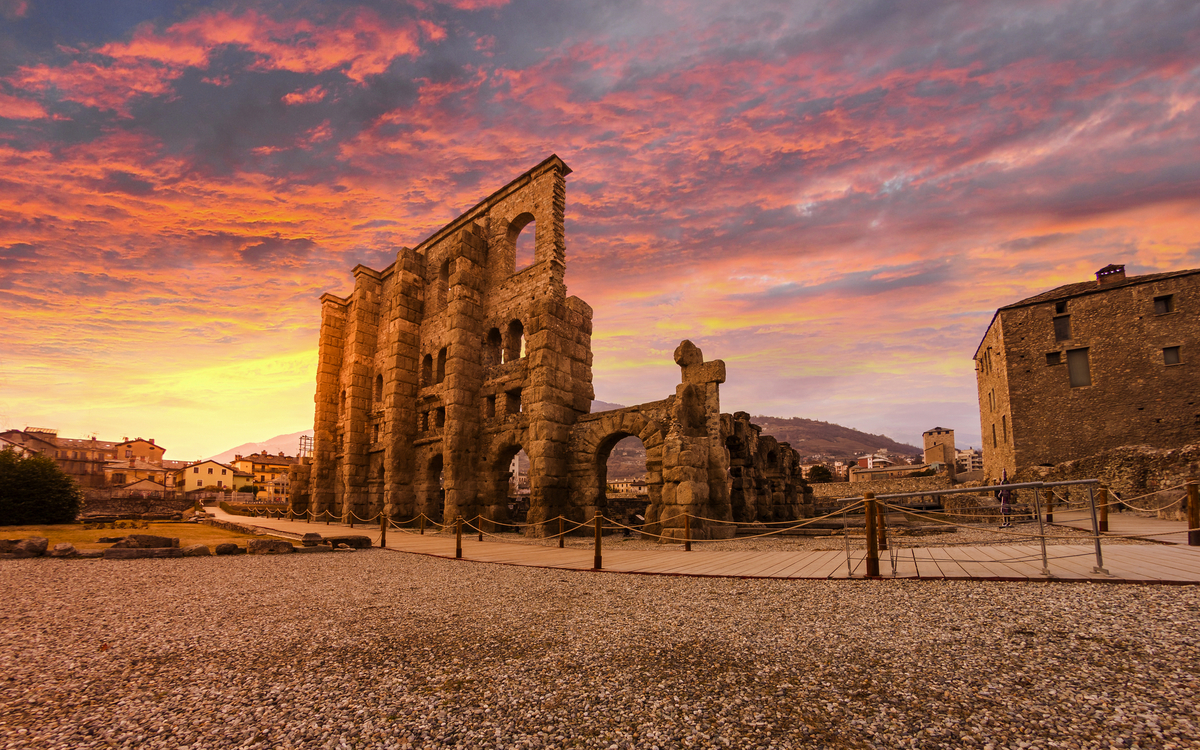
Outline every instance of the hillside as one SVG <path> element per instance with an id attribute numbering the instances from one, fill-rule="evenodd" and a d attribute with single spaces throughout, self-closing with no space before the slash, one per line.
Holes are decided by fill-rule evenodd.
<path id="1" fill-rule="evenodd" d="M 281 452 L 288 456 L 296 456 L 299 448 L 299 439 L 301 435 L 313 436 L 313 430 L 309 429 L 294 433 L 277 436 L 261 442 L 246 443 L 227 450 L 209 458 L 213 460 L 224 463 L 232 460 L 235 455 L 247 455 L 261 451 L 271 454 L 277 454 Z"/>
<path id="2" fill-rule="evenodd" d="M 816 455 L 830 455 L 840 457 L 855 456 L 884 449 L 904 455 L 914 455 L 923 452 L 920 448 L 895 441 L 885 436 L 866 433 L 836 424 L 801 418 L 782 418 L 766 416 L 752 416 L 752 422 L 763 427 L 763 435 L 771 435 L 781 442 L 787 442 L 803 456 Z"/>

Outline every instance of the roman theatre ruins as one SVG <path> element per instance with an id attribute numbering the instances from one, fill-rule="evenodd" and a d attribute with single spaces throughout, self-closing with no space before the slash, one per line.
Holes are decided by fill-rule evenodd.
<path id="1" fill-rule="evenodd" d="M 658 401 L 592 415 L 592 308 L 566 290 L 564 218 L 568 165 L 552 155 L 411 249 L 402 247 L 393 264 L 379 271 L 360 265 L 354 268 L 354 289 L 346 298 L 323 294 L 315 405 L 315 436 L 312 458 L 293 469 L 289 501 L 292 512 L 366 518 L 381 512 L 399 523 L 422 513 L 435 520 L 481 516 L 496 521 L 508 520 L 511 461 L 523 448 L 529 459 L 528 535 L 550 533 L 543 522 L 561 515 L 582 522 L 607 512 L 606 463 L 614 444 L 634 435 L 645 444 L 649 531 L 674 539 L 684 536 L 682 512 L 694 515 L 690 534 L 699 539 L 731 534 L 727 521 L 788 521 L 811 514 L 812 494 L 800 475 L 798 452 L 762 433 L 746 413 L 721 414 L 719 394 L 726 370 L 722 360 L 705 361 L 699 348 L 684 340 L 674 352 L 682 377 L 673 395 Z M 517 241 L 522 232 L 534 233 L 532 264 L 517 269 Z"/>

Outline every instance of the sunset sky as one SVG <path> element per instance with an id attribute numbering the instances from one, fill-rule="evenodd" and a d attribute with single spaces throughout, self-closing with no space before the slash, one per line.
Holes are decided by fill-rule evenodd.
<path id="1" fill-rule="evenodd" d="M 205 2 L 0 0 L 0 427 L 50 426 L 66 436 L 155 437 L 174 459 L 189 459 L 312 426 L 319 294 L 349 292 L 354 264 L 379 267 L 553 152 L 568 163 L 567 240 L 569 290 L 593 305 L 596 398 L 627 405 L 666 397 L 679 380 L 671 351 L 685 337 L 728 365 L 722 410 L 825 420 L 915 443 L 933 425 L 955 428 L 960 446 L 980 444 L 972 355 L 996 307 L 1123 262 L 1131 274 L 1200 266 L 1200 3 L 1182 2 L 671 2 Z"/>

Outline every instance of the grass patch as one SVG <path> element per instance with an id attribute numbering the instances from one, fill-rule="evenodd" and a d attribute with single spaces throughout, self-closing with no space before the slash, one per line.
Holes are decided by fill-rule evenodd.
<path id="1" fill-rule="evenodd" d="M 107 549 L 111 544 L 96 541 L 102 537 L 121 537 L 131 534 L 146 534 L 169 537 L 179 537 L 181 547 L 199 544 L 211 546 L 222 543 L 232 542 L 244 545 L 246 540 L 257 538 L 272 538 L 265 535 L 247 534 L 206 525 L 165 521 L 161 522 L 151 521 L 148 528 L 124 529 L 97 529 L 85 530 L 82 524 L 9 526 L 0 527 L 0 538 L 11 539 L 22 539 L 34 536 L 41 536 L 48 539 L 50 548 L 61 542 L 69 542 L 80 550 Z"/>

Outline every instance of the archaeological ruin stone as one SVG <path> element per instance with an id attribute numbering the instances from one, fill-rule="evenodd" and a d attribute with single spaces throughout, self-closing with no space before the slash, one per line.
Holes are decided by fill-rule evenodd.
<path id="1" fill-rule="evenodd" d="M 424 515 L 433 522 L 449 523 L 458 517 L 508 521 L 511 460 L 523 449 L 529 460 L 528 534 L 554 533 L 547 523 L 560 515 L 580 523 L 606 512 L 606 459 L 617 441 L 635 435 L 646 445 L 649 529 L 667 539 L 682 538 L 686 512 L 694 539 L 729 536 L 734 521 L 762 522 L 795 519 L 812 510 L 812 495 L 800 474 L 798 454 L 787 445 L 761 435 L 745 413 L 720 413 L 719 386 L 726 378 L 722 360 L 705 361 L 700 349 L 686 340 L 674 352 L 682 377 L 675 393 L 660 401 L 589 415 L 592 398 L 592 307 L 567 293 L 564 218 L 568 165 L 553 155 L 412 248 L 401 248 L 394 263 L 382 270 L 354 267 L 354 290 L 346 297 L 323 295 L 312 458 L 291 469 L 289 502 L 292 513 L 351 522 L 370 519 L 380 512 L 400 522 Z M 533 257 L 527 267 L 518 267 L 517 242 L 524 232 L 533 232 Z"/>

